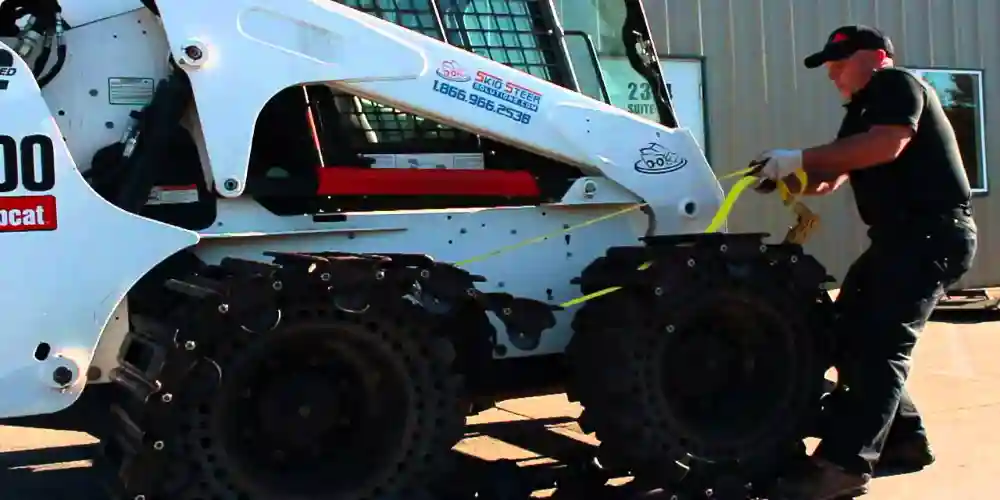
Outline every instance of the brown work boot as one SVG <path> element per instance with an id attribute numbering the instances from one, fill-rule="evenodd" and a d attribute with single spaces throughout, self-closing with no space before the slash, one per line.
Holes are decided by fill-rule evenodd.
<path id="1" fill-rule="evenodd" d="M 836 465 L 821 458 L 815 457 L 811 460 L 812 466 L 798 476 L 779 480 L 775 492 L 769 497 L 773 500 L 836 500 L 864 495 L 868 492 L 871 474 L 856 474 L 848 472 Z"/>
<path id="2" fill-rule="evenodd" d="M 934 463 L 936 459 L 927 438 L 919 437 L 886 444 L 876 466 L 876 471 L 917 471 Z"/>

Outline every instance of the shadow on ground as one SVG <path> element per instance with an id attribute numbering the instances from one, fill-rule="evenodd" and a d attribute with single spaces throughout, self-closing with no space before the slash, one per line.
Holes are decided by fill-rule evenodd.
<path id="1" fill-rule="evenodd" d="M 96 445 L 81 445 L 0 453 L 0 496 L 5 500 L 107 500 L 107 496 L 95 477 L 89 462 L 96 451 Z"/>
<path id="2" fill-rule="evenodd" d="M 467 435 L 471 438 L 485 436 L 527 450 L 545 458 L 522 460 L 486 460 L 457 451 L 458 468 L 450 487 L 428 500 L 528 500 L 537 490 L 547 490 L 547 498 L 559 500 L 612 500 L 636 498 L 636 490 L 628 485 L 603 486 L 609 478 L 598 470 L 586 467 L 594 450 L 591 445 L 550 430 L 549 426 L 560 426 L 574 422 L 570 417 L 469 425 Z M 97 451 L 97 445 L 81 445 L 0 453 L 0 488 L 2 500 L 108 500 L 96 469 L 89 466 Z"/>
<path id="3" fill-rule="evenodd" d="M 546 458 L 522 461 L 510 460 L 486 460 L 456 451 L 458 466 L 454 480 L 449 482 L 450 486 L 430 500 L 528 500 L 536 490 L 550 490 L 548 498 L 566 500 L 635 498 L 628 487 L 605 487 L 606 476 L 578 465 L 588 463 L 594 450 L 591 445 L 549 430 L 549 426 L 557 426 L 574 422 L 569 417 L 470 425 L 466 436 L 472 438 L 485 436 L 532 452 Z M 81 445 L 0 453 L 0 499 L 9 500 L 107 500 L 108 496 L 102 485 L 96 469 L 90 466 L 97 452 L 97 445 Z"/>
<path id="4" fill-rule="evenodd" d="M 590 465 L 595 447 L 582 441 L 554 431 L 549 427 L 562 427 L 574 421 L 569 418 L 550 418 L 497 423 L 475 424 L 468 427 L 467 437 L 473 438 L 486 436 L 544 457 L 519 460 L 488 460 L 456 451 L 459 466 L 449 488 L 423 500 L 529 500 L 534 492 L 554 500 L 612 500 L 665 499 L 676 498 L 667 493 L 644 490 L 627 482 L 628 478 L 612 478 Z M 0 453 L 0 489 L 3 500 L 108 500 L 107 496 L 97 476 L 97 471 L 88 466 L 96 451 L 96 445 L 83 445 Z"/>
<path id="5" fill-rule="evenodd" d="M 1000 310 L 992 309 L 939 309 L 934 311 L 931 317 L 931 321 L 954 324 L 971 324 L 995 322 L 1000 321 Z"/>

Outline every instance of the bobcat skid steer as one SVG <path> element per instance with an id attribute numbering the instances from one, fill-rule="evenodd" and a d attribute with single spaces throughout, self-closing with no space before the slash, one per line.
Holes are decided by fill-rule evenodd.
<path id="1" fill-rule="evenodd" d="M 575 4 L 601 20 L 589 31 L 564 28 L 551 0 L 62 0 L 7 0 L 0 4 L 0 289 L 5 319 L 0 335 L 0 417 L 3 423 L 86 430 L 100 437 L 115 499 L 418 499 L 446 478 L 466 417 L 502 398 L 564 391 L 586 408 L 579 423 L 602 442 L 597 452 L 603 467 L 691 492 L 737 490 L 740 499 L 764 487 L 813 424 L 828 367 L 826 271 L 797 245 L 765 243 L 765 235 L 706 232 L 724 192 L 693 136 L 676 122 L 641 4 L 635 0 L 605 0 Z M 659 124 L 609 105 L 595 48 L 628 58 L 634 76 L 653 93 Z"/>

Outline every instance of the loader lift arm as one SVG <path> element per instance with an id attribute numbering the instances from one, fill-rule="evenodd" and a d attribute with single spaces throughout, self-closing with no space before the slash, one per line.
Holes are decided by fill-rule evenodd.
<path id="1" fill-rule="evenodd" d="M 315 183 L 300 183 L 303 193 L 315 189 L 323 195 L 336 197 L 336 207 L 324 202 L 324 211 L 526 205 L 558 201 L 582 174 L 578 169 L 535 153 L 403 111 L 391 106 L 322 85 L 310 85 L 305 89 L 287 89 L 264 113 L 282 113 L 291 106 L 308 108 L 294 112 L 306 115 L 324 168 L 320 172 L 322 179 Z M 650 83 L 661 125 L 678 126 L 640 1 L 592 3 L 582 9 L 600 15 L 602 26 L 575 26 L 583 29 L 565 30 L 552 0 L 511 0 L 507 2 L 485 2 L 477 0 L 435 0 L 412 2 L 387 1 L 375 4 L 351 0 L 337 2 L 445 42 L 610 104 L 593 38 L 602 32 L 603 24 L 619 25 L 612 37 L 605 31 L 599 41 L 608 54 L 627 56 L 636 74 L 632 78 Z M 433 154 L 453 152 L 483 155 L 486 171 L 408 171 L 372 169 L 357 157 L 396 153 Z M 273 192 L 288 192 L 288 188 L 262 179 L 265 168 L 286 153 L 279 150 L 268 151 L 266 145 L 280 142 L 265 139 L 272 131 L 258 131 L 255 141 L 256 157 L 251 159 L 251 193 L 274 210 L 302 210 L 302 201 L 273 198 Z M 567 37 L 583 36 L 587 51 L 571 51 Z M 597 81 L 603 92 L 593 93 L 589 81 Z M 286 130 L 272 132 L 285 135 Z"/>

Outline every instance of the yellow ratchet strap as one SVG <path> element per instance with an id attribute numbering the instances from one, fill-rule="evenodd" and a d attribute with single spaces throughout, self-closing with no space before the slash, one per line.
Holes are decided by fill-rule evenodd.
<path id="1" fill-rule="evenodd" d="M 454 263 L 460 267 L 520 248 L 571 232 L 575 230 L 643 208 L 648 203 L 638 203 L 617 211 L 526 240 L 499 248 L 490 252 Z M 719 178 L 720 181 L 742 176 L 730 189 L 709 225 L 704 232 L 708 233 L 717 232 L 726 221 L 740 195 L 750 186 L 761 180 L 751 174 L 758 172 L 759 166 L 753 166 L 724 175 Z M 812 212 L 802 204 L 797 202 L 798 197 L 807 185 L 807 175 L 801 169 L 795 172 L 801 187 L 800 192 L 793 195 L 784 182 L 779 180 L 777 185 L 784 204 L 793 208 L 799 217 L 799 224 L 788 233 L 790 234 L 802 224 L 803 217 L 811 216 L 818 220 Z M 559 307 L 566 308 L 620 290 L 622 287 L 611 287 L 559 304 Z M 803 238 L 817 223 L 811 223 L 799 237 Z M 651 266 L 653 262 L 646 262 L 638 268 L 643 271 Z"/>
<path id="2" fill-rule="evenodd" d="M 739 176 L 744 176 L 732 186 L 712 220 L 705 233 L 717 232 L 726 221 L 740 195 L 750 186 L 760 180 L 750 175 L 756 171 L 756 166 L 744 169 L 721 176 L 719 180 L 724 180 Z M 808 175 L 800 169 L 794 172 L 800 184 L 800 191 L 793 195 L 783 180 L 777 181 L 778 188 L 784 204 L 795 208 L 800 220 L 793 229 L 789 230 L 789 235 L 802 225 L 802 215 L 797 211 L 802 210 L 806 213 L 814 215 L 806 206 L 796 200 L 808 186 Z M 559 304 L 560 307 L 565 308 L 575 305 L 612 293 L 622 288 L 617 286 L 603 289 Z M 811 224 L 806 231 L 799 231 L 800 237 L 804 238 L 816 224 Z M 652 266 L 653 262 L 649 261 L 639 266 L 638 270 L 645 270 Z"/>

